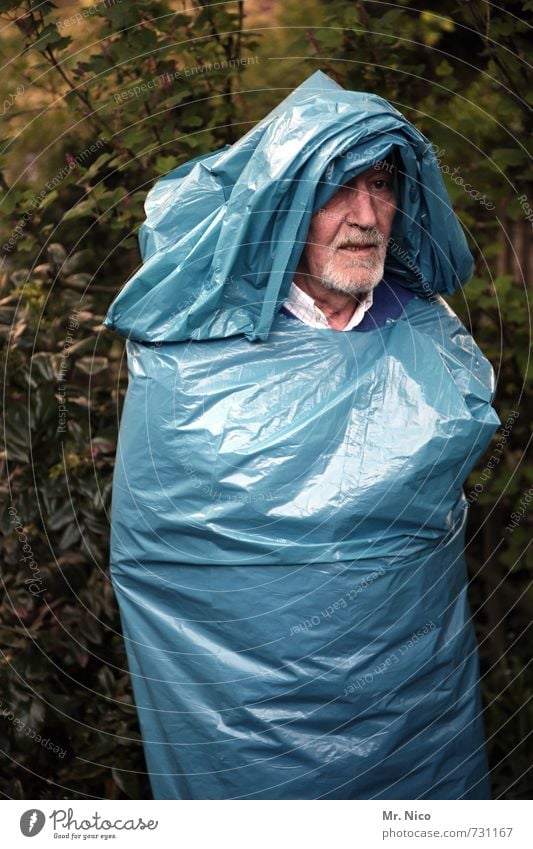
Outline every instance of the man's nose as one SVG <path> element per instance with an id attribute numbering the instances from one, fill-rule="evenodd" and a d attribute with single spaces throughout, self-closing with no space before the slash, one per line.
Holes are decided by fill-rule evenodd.
<path id="1" fill-rule="evenodd" d="M 358 226 L 363 229 L 375 227 L 377 220 L 375 205 L 375 200 L 366 188 L 352 188 L 348 191 L 345 216 L 346 221 L 349 225 Z"/>

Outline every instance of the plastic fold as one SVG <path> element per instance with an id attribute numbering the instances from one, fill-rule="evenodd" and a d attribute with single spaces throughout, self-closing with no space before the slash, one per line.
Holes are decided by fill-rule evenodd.
<path id="1" fill-rule="evenodd" d="M 110 307 L 105 324 L 127 337 L 129 384 L 122 416 L 113 491 L 111 565 L 154 798 L 168 799 L 489 799 L 477 649 L 468 606 L 464 542 L 467 506 L 461 487 L 500 422 L 491 406 L 495 384 L 491 366 L 443 297 L 466 283 L 473 264 L 463 233 L 452 209 L 430 144 L 394 107 L 375 95 L 346 91 L 317 71 L 237 143 L 182 165 L 158 181 L 149 193 L 139 238 L 144 262 Z M 383 278 L 363 322 L 350 332 L 310 327 L 284 311 L 283 304 L 306 238 L 310 220 L 343 183 L 391 153 L 396 157 L 398 206 Z"/>

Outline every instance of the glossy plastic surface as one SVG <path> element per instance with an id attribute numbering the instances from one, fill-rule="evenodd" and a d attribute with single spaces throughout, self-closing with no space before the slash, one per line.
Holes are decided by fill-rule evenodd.
<path id="1" fill-rule="evenodd" d="M 150 776 L 156 799 L 379 799 L 489 798 L 478 680 L 477 650 L 470 620 L 463 546 L 467 512 L 461 484 L 497 428 L 491 366 L 441 296 L 418 297 L 406 276 L 390 269 L 376 291 L 376 309 L 358 330 L 346 333 L 310 327 L 280 312 L 278 296 L 295 245 L 290 200 L 301 226 L 316 203 L 311 175 L 339 165 L 338 135 L 360 140 L 359 171 L 369 166 L 374 123 L 381 128 L 379 158 L 402 138 L 420 169 L 428 169 L 418 132 L 381 99 L 342 90 L 321 74 L 317 81 L 321 94 L 309 95 L 316 73 L 269 117 L 226 153 L 158 182 L 149 199 L 141 240 L 147 261 L 110 309 L 108 323 L 127 335 L 130 381 L 122 418 L 113 497 L 111 573 L 119 604 Z M 439 194 L 437 217 L 448 220 L 447 242 L 437 242 L 446 273 L 422 239 L 417 253 L 434 290 L 448 291 L 470 265 L 469 254 L 445 195 Z M 211 170 L 221 158 L 228 164 L 242 154 L 241 208 L 226 181 L 227 209 L 215 212 L 222 190 Z M 268 207 L 266 195 L 286 206 L 287 238 L 280 243 L 276 206 Z M 222 289 L 213 285 L 216 256 L 236 277 Z M 277 281 L 258 272 L 276 257 Z M 247 225 L 266 240 L 245 245 Z M 197 280 L 195 263 L 203 251 L 205 265 Z M 282 180 L 288 172 L 297 183 L 288 191 Z M 190 253 L 173 266 L 187 239 Z M 177 291 L 188 307 L 176 313 Z M 212 286 L 211 296 L 199 294 L 202 282 Z"/>
<path id="2" fill-rule="evenodd" d="M 234 145 L 202 156 L 176 168 L 156 183 L 146 201 L 147 218 L 139 234 L 144 263 L 113 303 L 105 324 L 127 336 L 146 341 L 180 341 L 188 339 L 225 338 L 243 333 L 251 340 L 267 338 L 274 317 L 284 301 L 307 236 L 311 216 L 328 201 L 340 186 L 393 151 L 399 156 L 398 206 L 386 268 L 408 288 L 428 297 L 433 293 L 450 294 L 469 278 L 473 263 L 462 230 L 450 205 L 431 143 L 388 102 L 375 95 L 344 90 L 319 70 Z"/>

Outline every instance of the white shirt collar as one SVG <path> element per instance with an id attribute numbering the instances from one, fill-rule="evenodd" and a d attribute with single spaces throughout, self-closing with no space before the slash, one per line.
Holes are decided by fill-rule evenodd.
<path id="1" fill-rule="evenodd" d="M 331 329 L 329 324 L 325 315 L 315 303 L 312 297 L 307 294 L 298 286 L 293 282 L 291 282 L 289 293 L 284 305 L 291 313 L 308 325 L 316 327 L 325 327 Z M 371 289 L 357 305 L 353 314 L 346 326 L 341 330 L 346 331 L 351 330 L 361 322 L 366 311 L 372 306 L 373 300 L 373 292 Z"/>

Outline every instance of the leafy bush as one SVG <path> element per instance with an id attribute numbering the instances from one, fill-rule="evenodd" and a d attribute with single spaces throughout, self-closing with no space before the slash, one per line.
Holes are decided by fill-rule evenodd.
<path id="1" fill-rule="evenodd" d="M 14 60 L 23 75 L 40 75 L 47 81 L 36 123 L 45 136 L 51 115 L 66 133 L 54 140 L 53 156 L 43 152 L 32 184 L 20 165 L 19 140 L 26 130 L 26 119 L 15 100 L 7 116 L 15 134 L 2 142 L 1 242 L 4 246 L 0 295 L 0 332 L 3 342 L 5 433 L 1 517 L 4 589 L 1 634 L 2 643 L 0 745 L 13 761 L 0 782 L 2 793 L 13 798 L 142 798 L 150 795 L 121 636 L 119 617 L 108 573 L 110 493 L 117 428 L 126 382 L 122 340 L 102 330 L 102 319 L 114 295 L 139 262 L 136 231 L 144 217 L 143 204 L 150 183 L 180 162 L 234 140 L 233 87 L 245 64 L 237 62 L 246 41 L 238 32 L 241 11 L 212 13 L 200 3 L 191 14 L 178 14 L 165 2 L 109 3 L 96 5 L 79 38 L 65 34 L 70 17 L 58 18 L 52 3 L 3 3 L 1 7 L 25 41 L 25 52 Z M 194 73 L 194 85 L 187 82 L 188 70 L 217 64 L 226 70 Z M 59 86 L 62 108 L 50 106 Z M 59 749 L 55 753 L 37 735 Z M 43 176 L 50 160 L 52 172 Z"/>

